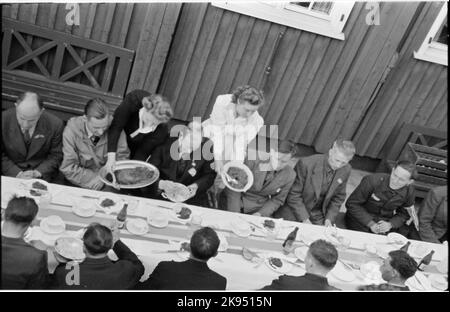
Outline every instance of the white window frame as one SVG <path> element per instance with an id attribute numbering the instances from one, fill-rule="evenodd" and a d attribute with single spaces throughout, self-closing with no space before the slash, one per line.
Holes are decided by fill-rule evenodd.
<path id="1" fill-rule="evenodd" d="M 286 1 L 278 1 L 274 2 L 264 1 L 211 1 L 212 5 L 218 7 L 272 22 L 298 29 L 341 40 L 345 39 L 343 29 L 354 5 L 355 1 L 334 2 L 329 15 L 315 12 L 292 5 Z"/>
<path id="2" fill-rule="evenodd" d="M 414 58 L 443 65 L 448 66 L 448 54 L 447 56 L 448 47 L 447 45 L 434 41 L 433 40 L 447 16 L 448 10 L 446 1 L 445 2 L 434 22 L 418 51 L 414 51 Z"/>

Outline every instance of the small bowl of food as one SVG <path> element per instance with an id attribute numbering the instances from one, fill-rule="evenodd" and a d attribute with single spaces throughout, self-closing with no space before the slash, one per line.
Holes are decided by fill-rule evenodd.
<path id="1" fill-rule="evenodd" d="M 236 192 L 246 192 L 253 184 L 254 177 L 250 169 L 244 164 L 236 161 L 232 161 L 225 164 L 223 168 L 222 176 L 222 180 L 227 187 Z"/>

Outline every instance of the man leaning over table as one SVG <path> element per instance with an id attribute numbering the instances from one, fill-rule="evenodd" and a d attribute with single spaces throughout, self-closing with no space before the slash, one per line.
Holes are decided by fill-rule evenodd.
<path id="1" fill-rule="evenodd" d="M 1 272 L 1 289 L 45 289 L 48 285 L 49 280 L 48 261 L 48 256 L 46 251 L 35 248 L 34 242 L 26 243 L 24 237 L 31 224 L 35 219 L 38 212 L 38 207 L 36 203 L 33 199 L 25 197 L 13 197 L 8 203 L 5 212 L 5 220 L 1 227 L 2 235 L 2 242 L 1 247 L 2 251 Z"/>
<path id="2" fill-rule="evenodd" d="M 349 197 L 346 202 L 346 206 L 347 210 L 345 218 L 347 228 L 351 230 L 381 234 L 385 234 L 391 231 L 399 232 L 401 234 L 407 236 L 410 231 L 410 227 L 405 222 L 411 218 L 407 210 L 414 205 L 415 195 L 414 188 L 412 184 L 416 175 L 416 169 L 414 164 L 405 160 L 397 161 L 390 174 L 384 173 L 376 173 L 371 175 L 365 176 L 357 187 Z"/>
<path id="3" fill-rule="evenodd" d="M 294 143 L 286 141 L 279 140 L 277 150 L 271 149 L 268 161 L 263 159 L 257 155 L 256 160 L 251 160 L 247 159 L 245 163 L 251 171 L 254 178 L 253 185 L 245 192 L 236 192 L 226 187 L 223 195 L 226 197 L 226 210 L 234 212 L 239 212 L 267 217 L 271 217 L 279 208 L 283 204 L 295 178 L 295 173 L 293 169 L 290 165 L 292 158 L 297 155 L 297 150 Z"/>
<path id="4" fill-rule="evenodd" d="M 429 191 L 418 213 L 419 223 L 419 233 L 422 240 L 433 243 L 441 243 L 447 240 L 447 235 L 448 227 L 447 229 L 448 213 L 447 186 L 441 186 L 433 188 Z"/>
<path id="5" fill-rule="evenodd" d="M 380 271 L 382 275 L 382 277 L 387 283 L 376 285 L 367 285 L 358 287 L 358 290 L 389 291 L 410 291 L 409 287 L 405 285 L 406 280 L 415 275 L 417 268 L 417 264 L 415 260 L 406 252 L 401 250 L 394 250 L 389 253 L 388 256 L 380 267 Z"/>
<path id="6" fill-rule="evenodd" d="M 296 179 L 290 190 L 285 203 L 273 217 L 288 220 L 329 226 L 334 224 L 341 206 L 344 202 L 346 197 L 346 186 L 351 170 L 350 161 L 353 157 L 355 153 L 355 148 L 352 142 L 340 139 L 337 139 L 334 143 L 327 155 L 318 154 L 302 158 L 298 161 L 295 168 L 296 174 Z"/>
<path id="7" fill-rule="evenodd" d="M 334 267 L 336 265 L 338 258 L 338 253 L 335 247 L 330 243 L 324 240 L 317 240 L 310 245 L 305 260 L 305 266 L 306 274 L 302 276 L 296 276 L 282 275 L 277 279 L 272 281 L 271 285 L 266 286 L 261 290 L 340 290 L 328 284 L 327 275 Z"/>
<path id="8" fill-rule="evenodd" d="M 62 150 L 62 135 L 64 126 L 62 120 L 55 116 L 45 111 L 42 100 L 37 93 L 31 92 L 25 92 L 18 97 L 14 107 L 3 112 L 2 117 L 2 175 L 26 179 L 40 178 L 50 182 L 54 180 L 58 173 L 58 168 L 63 157 Z"/>
<path id="9" fill-rule="evenodd" d="M 105 188 L 104 184 L 100 179 L 98 172 L 105 164 L 107 160 L 108 136 L 108 130 L 110 126 L 112 118 L 106 103 L 101 99 L 95 98 L 88 101 L 85 106 L 83 116 L 73 117 L 69 120 L 63 134 L 63 151 L 64 157 L 60 169 L 65 177 L 70 183 L 83 188 L 98 190 Z M 129 159 L 129 151 L 126 140 L 125 133 L 122 131 L 118 141 L 116 155 L 119 160 Z"/>
<path id="10" fill-rule="evenodd" d="M 225 290 L 227 282 L 226 278 L 210 269 L 207 263 L 209 260 L 217 255 L 220 242 L 220 240 L 216 232 L 211 227 L 204 227 L 194 232 L 190 241 L 190 256 L 188 260 L 182 262 L 174 261 L 163 261 L 158 264 L 147 280 L 139 284 L 136 288 L 142 290 Z"/>
<path id="11" fill-rule="evenodd" d="M 134 288 L 144 273 L 144 266 L 137 256 L 120 240 L 119 233 L 117 227 L 110 228 L 98 223 L 92 223 L 87 228 L 83 236 L 85 260 L 79 264 L 70 265 L 66 265 L 66 263 L 60 263 L 55 270 L 52 276 L 51 288 L 67 290 L 124 290 Z M 111 248 L 118 257 L 118 261 L 112 261 L 107 254 Z M 74 265 L 79 267 L 74 269 Z M 75 277 L 74 274 L 80 274 Z"/>

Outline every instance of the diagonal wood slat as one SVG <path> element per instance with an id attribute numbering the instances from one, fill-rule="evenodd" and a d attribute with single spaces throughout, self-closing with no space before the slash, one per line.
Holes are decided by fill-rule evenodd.
<path id="1" fill-rule="evenodd" d="M 8 67 L 6 68 L 11 70 L 17 67 L 35 57 L 51 49 L 57 45 L 57 43 L 55 42 L 48 42 L 48 43 L 35 50 L 31 53 L 24 56 L 18 59 L 7 66 Z"/>
<path id="2" fill-rule="evenodd" d="M 100 88 L 99 84 L 98 83 L 95 78 L 90 71 L 86 69 L 83 65 L 85 65 L 78 54 L 71 45 L 67 45 L 67 49 L 74 59 L 76 63 L 80 66 L 81 66 L 81 70 L 84 72 L 91 83 L 95 88 Z M 61 77 L 61 81 L 62 79 L 64 82 L 64 78 L 68 73 Z M 97 57 L 87 63 L 89 63 L 97 59 L 99 57 Z M 104 57 L 103 59 L 107 57 L 108 56 L 103 55 Z"/>
<path id="3" fill-rule="evenodd" d="M 33 52 L 26 42 L 22 35 L 18 32 L 14 31 L 13 33 L 14 35 L 25 50 L 26 52 L 31 54 Z M 45 77 L 50 77 L 50 73 L 48 71 L 38 58 L 36 56 L 32 58 L 32 59 L 43 75 L 47 76 Z"/>

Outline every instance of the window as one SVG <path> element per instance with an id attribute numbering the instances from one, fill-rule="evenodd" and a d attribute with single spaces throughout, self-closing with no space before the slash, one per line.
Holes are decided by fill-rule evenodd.
<path id="1" fill-rule="evenodd" d="M 231 1 L 229 2 L 214 2 L 213 0 L 212 5 L 218 7 L 269 21 L 294 28 L 300 29 L 337 39 L 345 40 L 343 29 L 353 7 L 355 1 L 337 2 L 319 2 L 315 1 L 309 2 L 272 2 L 264 1 L 242 2 Z"/>
<path id="2" fill-rule="evenodd" d="M 447 3 L 444 4 L 431 28 L 424 40 L 419 50 L 414 52 L 414 58 L 422 60 L 437 63 L 443 65 L 448 66 L 448 58 L 447 54 L 448 46 L 448 38 L 447 15 Z"/>

